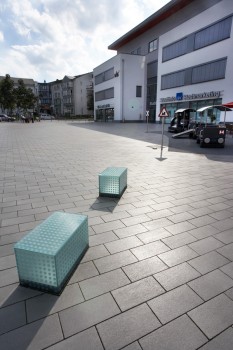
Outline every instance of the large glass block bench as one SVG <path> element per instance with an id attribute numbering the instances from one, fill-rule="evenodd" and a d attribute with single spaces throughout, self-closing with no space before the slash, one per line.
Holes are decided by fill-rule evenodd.
<path id="1" fill-rule="evenodd" d="M 120 197 L 127 187 L 127 168 L 123 167 L 109 167 L 99 174 L 99 196 L 112 197 Z"/>
<path id="2" fill-rule="evenodd" d="M 56 294 L 60 294 L 66 283 L 72 274 L 88 248 L 89 244 L 88 233 L 88 221 L 87 216 L 60 212 L 55 212 L 41 224 L 34 229 L 18 242 L 14 247 L 19 278 L 21 285 Z"/>

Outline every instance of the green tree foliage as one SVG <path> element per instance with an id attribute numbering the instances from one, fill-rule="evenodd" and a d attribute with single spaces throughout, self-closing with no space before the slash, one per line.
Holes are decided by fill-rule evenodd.
<path id="1" fill-rule="evenodd" d="M 2 109 L 10 112 L 14 109 L 16 100 L 15 97 L 14 85 L 14 81 L 11 79 L 9 74 L 6 74 L 5 78 L 0 81 L 0 104 Z"/>
<path id="2" fill-rule="evenodd" d="M 15 90 L 15 92 L 16 104 L 17 108 L 22 110 L 26 113 L 27 109 L 33 109 L 37 101 L 37 99 L 36 97 L 30 88 L 26 88 L 26 87 L 23 80 L 19 78 L 18 82 L 18 86 Z"/>
<path id="3" fill-rule="evenodd" d="M 6 74 L 5 78 L 0 81 L 0 105 L 3 110 L 10 114 L 16 108 L 26 113 L 28 109 L 34 109 L 37 104 L 38 100 L 31 89 L 26 87 L 24 81 L 19 78 L 17 87 L 15 87 L 14 82 L 11 78 L 9 74 Z"/>

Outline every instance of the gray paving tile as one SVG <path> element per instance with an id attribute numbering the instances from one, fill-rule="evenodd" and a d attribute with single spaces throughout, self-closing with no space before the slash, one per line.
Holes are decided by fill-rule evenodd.
<path id="1" fill-rule="evenodd" d="M 60 312 L 60 319 L 63 330 L 65 337 L 68 337 L 99 323 L 105 320 L 118 314 L 120 310 L 111 295 L 108 293 L 80 304 L 72 307 Z"/>
<path id="2" fill-rule="evenodd" d="M 184 315 L 146 336 L 139 341 L 141 345 L 143 350 L 153 350 L 157 349 L 164 350 L 194 350 L 198 348 L 205 343 L 207 339 L 194 323 L 185 315 Z"/>
<path id="3" fill-rule="evenodd" d="M 130 279 L 132 281 L 136 281 L 156 273 L 157 272 L 161 271 L 166 269 L 167 267 L 160 259 L 156 257 L 151 257 L 153 258 L 146 259 L 132 264 L 124 267 L 123 268 L 124 271 Z"/>
<path id="4" fill-rule="evenodd" d="M 1 225 L 2 227 L 25 223 L 34 221 L 34 215 L 27 215 L 29 216 L 18 217 L 10 219 L 3 219 L 1 223 Z"/>
<path id="5" fill-rule="evenodd" d="M 131 249 L 131 252 L 136 256 L 138 260 L 141 260 L 146 259 L 159 254 L 167 251 L 170 250 L 163 242 L 159 241 L 154 241 L 156 242 L 149 243 L 133 249 Z"/>
<path id="6" fill-rule="evenodd" d="M 196 217 L 198 217 L 212 213 L 213 213 L 213 209 L 212 211 L 210 208 L 206 206 L 207 207 L 198 208 L 190 210 L 189 209 L 189 213 Z"/>
<path id="7" fill-rule="evenodd" d="M 164 289 L 156 282 L 154 278 L 151 276 L 123 287 L 117 289 L 112 292 L 112 294 L 122 311 L 124 311 L 144 302 L 149 300 L 163 293 L 164 293 Z"/>
<path id="8" fill-rule="evenodd" d="M 106 214 L 101 216 L 102 220 L 105 222 L 109 222 L 117 220 L 126 218 L 130 216 L 130 214 L 126 211 L 118 211 L 120 212 Z"/>
<path id="9" fill-rule="evenodd" d="M 106 350 L 110 349 L 113 350 L 121 349 L 123 347 L 159 327 L 160 323 L 152 312 L 146 304 L 141 305 L 112 318 L 102 323 L 97 325 L 97 328 Z"/>
<path id="10" fill-rule="evenodd" d="M 169 220 L 172 215 L 173 214 L 171 210 L 167 209 L 161 209 L 163 210 L 159 210 L 148 213 L 148 217 L 149 217 L 153 220 L 159 219 L 161 218 L 165 218 L 169 216 Z"/>
<path id="11" fill-rule="evenodd" d="M 208 343 L 199 349 L 202 350 L 232 350 L 233 338 L 233 328 L 228 328 L 228 329 L 216 337 Z"/>
<path id="12" fill-rule="evenodd" d="M 120 239 L 138 234 L 149 231 L 141 224 L 137 224 L 139 225 L 135 225 L 127 227 L 120 229 L 114 230 L 115 233 Z"/>
<path id="13" fill-rule="evenodd" d="M 8 286 L 2 287 L 0 289 L 0 307 L 4 307 L 10 305 L 20 302 L 38 295 L 42 293 L 43 292 L 37 291 L 32 289 L 19 286 L 17 282 Z"/>
<path id="14" fill-rule="evenodd" d="M 16 262 L 15 257 L 14 255 L 8 255 L 10 256 L 1 257 L 0 260 L 0 271 L 3 270 L 14 267 L 16 266 Z"/>
<path id="15" fill-rule="evenodd" d="M 144 223 L 151 220 L 146 214 L 142 214 L 142 215 L 135 216 L 123 219 L 120 220 L 124 223 L 124 225 L 128 227 L 129 226 L 131 226 L 139 224 Z"/>
<path id="16" fill-rule="evenodd" d="M 200 297 L 206 301 L 227 290 L 233 286 L 233 280 L 221 271 L 217 269 L 217 270 L 211 272 L 205 275 L 200 277 L 195 280 L 188 283 L 188 284 Z"/>
<path id="17" fill-rule="evenodd" d="M 202 255 L 216 249 L 221 247 L 223 244 L 219 241 L 213 237 L 211 236 L 193 243 L 189 244 L 188 246 L 195 251 L 200 255 Z"/>
<path id="18" fill-rule="evenodd" d="M 163 238 L 162 240 L 166 245 L 172 249 L 174 249 L 189 243 L 196 241 L 196 238 L 193 236 L 186 232 L 182 233 L 181 233 L 174 236 L 171 236 L 167 238 Z"/>
<path id="19" fill-rule="evenodd" d="M 219 229 L 216 228 L 210 225 L 205 225 L 207 226 L 200 227 L 189 231 L 188 233 L 189 233 L 195 237 L 195 238 L 199 239 L 203 239 L 212 235 L 219 233 Z"/>
<path id="20" fill-rule="evenodd" d="M 88 329 L 61 342 L 46 349 L 49 350 L 104 350 L 97 332 L 95 328 L 93 327 L 89 329 Z"/>
<path id="21" fill-rule="evenodd" d="M 21 239 L 28 233 L 26 232 L 20 232 L 13 234 L 9 234 L 1 236 L 0 243 L 2 245 L 4 245 L 18 242 Z"/>
<path id="22" fill-rule="evenodd" d="M 122 228 L 126 227 L 125 226 L 120 220 L 115 220 L 117 221 L 113 221 L 106 223 L 95 225 L 92 226 L 93 230 L 98 234 L 99 233 L 103 233 L 109 231 L 116 230 Z"/>
<path id="23" fill-rule="evenodd" d="M 113 290 L 120 287 L 125 286 L 125 285 L 130 283 L 130 281 L 121 269 L 119 269 L 88 279 L 79 283 L 79 284 L 83 294 L 86 300 L 97 296 Z"/>
<path id="24" fill-rule="evenodd" d="M 135 342 L 131 344 L 121 349 L 124 350 L 141 350 L 141 348 L 138 342 Z"/>
<path id="25" fill-rule="evenodd" d="M 222 294 L 201 305 L 195 309 L 187 313 L 191 318 L 204 333 L 209 339 L 210 339 L 217 335 L 226 329 L 233 324 L 233 301 L 228 298 L 225 294 Z"/>
<path id="26" fill-rule="evenodd" d="M 6 245 L 0 246 L 0 258 L 3 257 L 8 256 L 14 254 L 14 244 L 8 244 Z"/>
<path id="27" fill-rule="evenodd" d="M 89 244 L 91 247 L 102 244 L 114 241 L 120 239 L 112 232 L 114 231 L 110 231 L 100 234 L 95 234 L 91 236 L 89 236 Z"/>
<path id="28" fill-rule="evenodd" d="M 222 242 L 226 244 L 232 243 L 233 241 L 233 230 L 231 229 L 229 230 L 227 230 L 219 233 L 214 236 L 216 238 Z"/>
<path id="29" fill-rule="evenodd" d="M 221 255 L 214 251 L 201 256 L 196 258 L 189 261 L 189 264 L 202 274 L 205 274 L 220 267 L 229 263 L 230 261 Z"/>
<path id="30" fill-rule="evenodd" d="M 219 253 L 230 260 L 233 261 L 233 243 L 229 244 L 217 250 L 218 254 Z"/>
<path id="31" fill-rule="evenodd" d="M 1 271 L 0 272 L 0 287 L 2 287 L 15 283 L 19 281 L 18 274 L 16 267 Z"/>
<path id="32" fill-rule="evenodd" d="M 114 242 L 106 243 L 105 245 L 109 252 L 112 254 L 122 251 L 132 248 L 137 247 L 143 245 L 143 243 L 135 236 L 131 236 L 121 239 L 115 240 Z"/>
<path id="33" fill-rule="evenodd" d="M 211 225 L 218 229 L 222 231 L 225 231 L 229 229 L 233 229 L 233 219 L 232 219 L 228 218 L 230 219 L 226 219 L 218 221 L 217 221 Z"/>
<path id="34" fill-rule="evenodd" d="M 82 262 L 85 262 L 96 259 L 109 255 L 111 255 L 110 254 L 104 245 L 97 245 L 99 246 L 91 247 L 90 247 L 84 256 L 82 260 Z"/>
<path id="35" fill-rule="evenodd" d="M 171 226 L 167 226 L 166 228 L 170 233 L 174 235 L 188 231 L 194 229 L 195 227 L 194 225 L 188 222 L 184 222 L 186 221 L 180 223 L 169 225 Z"/>
<path id="36" fill-rule="evenodd" d="M 4 235 L 12 234 L 15 233 L 19 232 L 19 226 L 17 225 L 11 225 L 13 226 L 0 227 L 0 237 Z"/>
<path id="37" fill-rule="evenodd" d="M 166 230 L 162 228 L 151 231 L 148 231 L 143 233 L 137 234 L 137 237 L 145 244 L 150 243 L 154 241 L 161 240 L 159 239 L 165 238 L 171 236 L 171 233 L 170 233 Z"/>
<path id="38" fill-rule="evenodd" d="M 222 271 L 233 279 L 233 262 L 232 262 L 228 264 L 227 264 L 220 268 L 221 272 Z"/>
<path id="39" fill-rule="evenodd" d="M 92 261 L 90 261 L 88 262 L 79 264 L 77 268 L 71 278 L 68 283 L 69 284 L 75 283 L 95 276 L 99 274 L 99 273 Z"/>
<path id="40" fill-rule="evenodd" d="M 145 226 L 147 230 L 151 231 L 154 230 L 161 228 L 167 227 L 166 228 L 168 227 L 166 226 L 173 225 L 171 224 L 173 223 L 166 218 L 159 218 L 161 219 L 152 220 L 148 222 L 143 223 L 143 226 Z"/>
<path id="41" fill-rule="evenodd" d="M 229 298 L 233 300 L 233 288 L 230 289 L 225 292 L 225 293 Z"/>
<path id="42" fill-rule="evenodd" d="M 94 262 L 98 270 L 102 273 L 110 271 L 126 265 L 131 264 L 137 261 L 136 257 L 129 251 L 128 250 L 119 253 L 95 260 Z"/>
<path id="43" fill-rule="evenodd" d="M 203 303 L 203 300 L 190 288 L 186 284 L 155 298 L 148 302 L 148 304 L 160 321 L 160 322 L 164 324 L 172 320 Z"/>
<path id="44" fill-rule="evenodd" d="M 159 255 L 159 258 L 164 262 L 170 267 L 177 265 L 181 263 L 192 259 L 196 257 L 198 255 L 193 250 L 186 246 L 183 246 L 167 252 L 163 253 Z"/>
<path id="45" fill-rule="evenodd" d="M 41 320 L 24 326 L 0 336 L 0 342 L 2 349 L 15 350 L 17 345 L 17 350 L 36 350 L 43 349 L 53 344 L 62 340 L 63 338 L 62 332 L 59 320 L 57 315 L 53 315 L 45 319 Z"/>
<path id="46" fill-rule="evenodd" d="M 16 304 L 2 308 L 0 310 L 0 335 L 5 333 L 22 326 L 26 324 L 26 320 L 25 307 L 24 302 L 21 302 Z"/>
<path id="47" fill-rule="evenodd" d="M 170 290 L 188 282 L 200 276 L 200 273 L 199 273 L 187 263 L 186 262 L 179 265 L 172 267 L 161 272 L 155 274 L 154 276 L 159 283 L 167 290 Z"/>
<path id="48" fill-rule="evenodd" d="M 46 317 L 51 314 L 55 313 L 59 311 L 80 303 L 84 301 L 84 299 L 78 284 L 73 284 L 66 287 L 60 296 L 57 296 L 46 293 L 27 300 L 26 302 L 27 318 L 28 322 L 32 322 L 41 318 Z"/>

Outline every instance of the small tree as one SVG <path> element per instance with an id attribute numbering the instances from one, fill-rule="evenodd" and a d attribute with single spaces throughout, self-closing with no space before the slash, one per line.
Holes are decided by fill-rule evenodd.
<path id="1" fill-rule="evenodd" d="M 34 109 L 35 105 L 37 101 L 37 97 L 34 94 L 30 88 L 26 88 L 26 87 L 23 80 L 19 78 L 18 83 L 18 87 L 15 89 L 16 103 L 18 109 L 22 109 L 25 113 L 29 109 Z"/>
<path id="2" fill-rule="evenodd" d="M 9 74 L 6 74 L 5 78 L 0 82 L 0 104 L 2 109 L 5 110 L 6 110 L 11 113 L 15 106 L 16 102 L 14 91 L 14 81 L 11 79 Z"/>

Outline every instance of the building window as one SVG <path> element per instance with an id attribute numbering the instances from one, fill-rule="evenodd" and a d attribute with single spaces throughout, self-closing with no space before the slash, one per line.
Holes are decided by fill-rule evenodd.
<path id="1" fill-rule="evenodd" d="M 187 68 L 181 71 L 175 72 L 161 76 L 161 90 L 177 87 L 210 81 L 220 79 L 224 79 L 225 77 L 227 58 L 222 58 L 222 59 L 210 62 L 200 65 L 192 67 Z"/>
<path id="2" fill-rule="evenodd" d="M 232 22 L 232 17 L 228 17 L 201 30 L 193 33 L 163 48 L 162 58 L 163 62 L 167 61 L 180 56 L 215 43 L 230 37 L 231 28 Z"/>
<path id="3" fill-rule="evenodd" d="M 113 78 L 114 78 L 114 67 L 111 68 L 103 72 L 96 76 L 95 77 L 95 85 L 97 85 Z"/>
<path id="4" fill-rule="evenodd" d="M 114 98 L 114 88 L 108 88 L 110 89 L 103 90 L 95 93 L 95 101 L 99 101 L 107 99 Z"/>
<path id="5" fill-rule="evenodd" d="M 220 60 L 212 62 L 202 65 L 192 68 L 192 84 L 221 79 L 225 78 L 225 74 L 226 68 L 227 59 L 225 58 Z"/>
<path id="6" fill-rule="evenodd" d="M 141 47 L 140 47 L 136 49 L 132 51 L 131 50 L 131 54 L 136 55 L 140 55 L 141 53 Z"/>
<path id="7" fill-rule="evenodd" d="M 181 71 L 175 72 L 162 76 L 161 87 L 162 90 L 176 87 L 183 86 L 185 81 L 185 70 L 183 70 Z"/>
<path id="8" fill-rule="evenodd" d="M 157 50 L 157 45 L 158 47 L 157 43 L 158 45 L 158 40 L 156 39 L 150 42 L 149 43 L 148 51 L 149 53 L 155 50 Z"/>
<path id="9" fill-rule="evenodd" d="M 188 37 L 186 37 L 168 46 L 163 48 L 163 56 L 162 58 L 163 62 L 174 58 L 185 54 L 187 53 L 187 49 Z"/>
<path id="10" fill-rule="evenodd" d="M 142 86 L 136 86 L 136 97 L 142 97 Z"/>
<path id="11" fill-rule="evenodd" d="M 229 17 L 225 19 L 206 28 L 200 31 L 195 34 L 195 44 L 194 48 L 195 50 L 212 44 L 230 37 L 232 18 L 233 17 Z"/>

